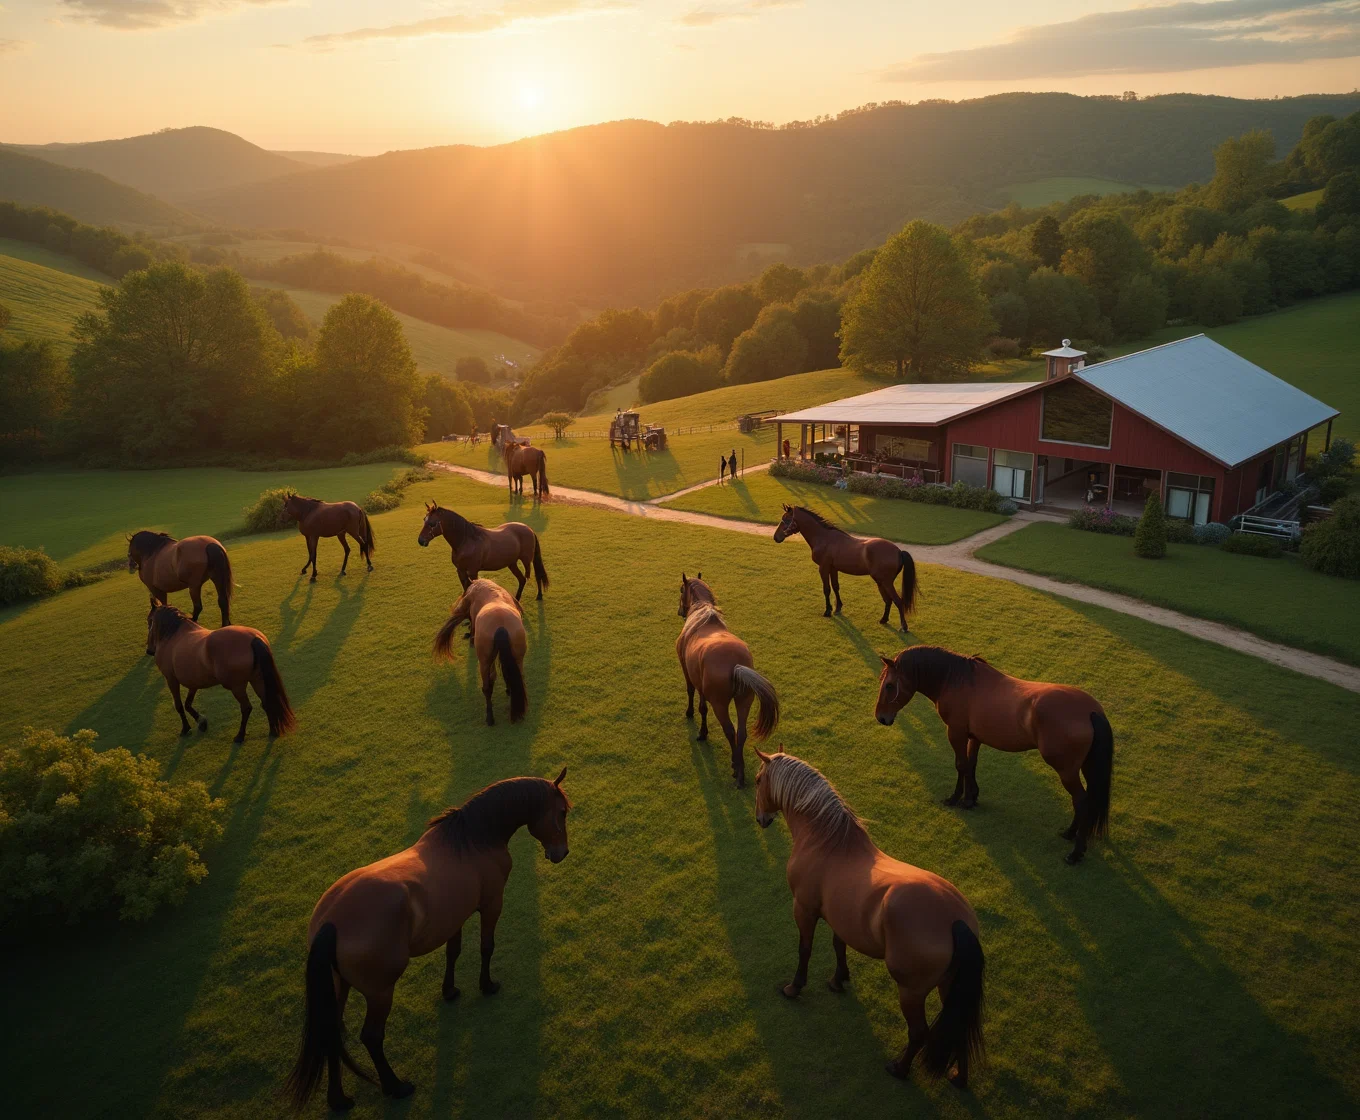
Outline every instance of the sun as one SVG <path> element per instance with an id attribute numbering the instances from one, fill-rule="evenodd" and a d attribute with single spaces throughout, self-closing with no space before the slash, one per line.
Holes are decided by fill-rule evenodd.
<path id="1" fill-rule="evenodd" d="M 535 84 L 525 83 L 518 88 L 517 98 L 521 108 L 530 111 L 538 109 L 543 101 L 543 94 L 541 88 Z"/>

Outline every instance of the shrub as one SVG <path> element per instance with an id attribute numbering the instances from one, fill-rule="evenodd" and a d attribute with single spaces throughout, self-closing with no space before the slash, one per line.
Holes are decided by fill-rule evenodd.
<path id="1" fill-rule="evenodd" d="M 998 359 L 1013 359 L 1018 357 L 1021 350 L 1018 338 L 996 337 L 987 342 L 987 350 L 992 357 Z"/>
<path id="2" fill-rule="evenodd" d="M 0 547 L 0 605 L 7 605 L 24 599 L 51 595 L 62 587 L 64 578 L 60 568 L 44 551 L 14 547 Z"/>
<path id="3" fill-rule="evenodd" d="M 1340 474 L 1322 477 L 1319 481 L 1317 487 L 1317 501 L 1324 505 L 1330 505 L 1346 496 L 1350 488 L 1349 480 Z"/>
<path id="4" fill-rule="evenodd" d="M 57 917 L 71 922 L 84 915 L 116 907 L 124 920 L 145 920 L 162 905 L 181 903 L 189 886 L 201 881 L 208 873 L 199 853 L 221 835 L 225 801 L 211 799 L 203 782 L 168 783 L 159 779 L 159 763 L 121 748 L 98 752 L 93 748 L 96 732 L 83 729 L 70 738 L 30 728 L 24 731 L 19 745 L 0 752 L 0 927 L 29 926 L 35 918 Z"/>
<path id="5" fill-rule="evenodd" d="M 1268 558 L 1279 558 L 1283 552 L 1283 545 L 1273 537 L 1237 532 L 1233 532 L 1218 546 L 1223 550 L 1230 553 Z"/>
<path id="6" fill-rule="evenodd" d="M 274 488 L 263 491 L 254 504 L 243 509 L 246 531 L 250 533 L 260 533 L 273 531 L 284 527 L 283 512 L 283 504 L 290 491 L 286 488 Z"/>
<path id="7" fill-rule="evenodd" d="M 400 507 L 402 499 L 400 493 L 394 493 L 385 489 L 380 489 L 372 492 L 364 499 L 360 506 L 369 514 L 385 512 Z"/>
<path id="8" fill-rule="evenodd" d="M 1304 531 L 1300 551 L 1303 560 L 1309 567 L 1326 574 L 1352 579 L 1360 579 L 1360 498 L 1348 497 L 1335 502 L 1331 517 L 1310 526 Z"/>
<path id="9" fill-rule="evenodd" d="M 1193 530 L 1194 543 L 1215 546 L 1219 545 L 1231 535 L 1231 529 L 1225 524 L 1213 522 L 1195 526 Z"/>
<path id="10" fill-rule="evenodd" d="M 956 508 L 991 512 L 995 512 L 1000 508 L 1001 496 L 991 488 L 973 486 L 963 482 L 955 482 L 950 488 L 949 504 Z"/>
<path id="11" fill-rule="evenodd" d="M 1069 527 L 1081 530 L 1115 535 L 1134 536 L 1138 523 L 1138 519 L 1118 514 L 1104 507 L 1087 507 L 1073 511 L 1068 518 Z"/>
<path id="12" fill-rule="evenodd" d="M 997 512 L 1001 513 L 1008 516 L 1017 513 L 1019 508 L 1017 503 L 1013 499 L 1005 498 L 998 505 Z"/>
<path id="13" fill-rule="evenodd" d="M 1314 459 L 1310 473 L 1317 479 L 1342 476 L 1350 473 L 1356 449 L 1352 441 L 1344 437 L 1338 437 L 1332 440 L 1328 450 L 1320 454 Z"/>
<path id="14" fill-rule="evenodd" d="M 1166 555 L 1167 537 L 1167 526 L 1159 493 L 1154 492 L 1149 494 L 1142 517 L 1138 521 L 1134 536 L 1134 550 L 1139 557 L 1150 559 L 1161 558 Z"/>
<path id="15" fill-rule="evenodd" d="M 1180 518 L 1164 518 L 1166 538 L 1167 543 L 1188 544 L 1196 543 L 1194 526 L 1188 521 Z"/>
<path id="16" fill-rule="evenodd" d="M 831 484 L 841 479 L 843 473 L 837 468 L 821 467 L 778 459 L 770 468 L 770 475 L 797 481 Z"/>
<path id="17" fill-rule="evenodd" d="M 574 419 L 570 414 L 559 411 L 552 411 L 544 414 L 541 420 L 543 424 L 552 428 L 556 439 L 560 440 L 564 438 L 566 428 L 572 424 Z"/>

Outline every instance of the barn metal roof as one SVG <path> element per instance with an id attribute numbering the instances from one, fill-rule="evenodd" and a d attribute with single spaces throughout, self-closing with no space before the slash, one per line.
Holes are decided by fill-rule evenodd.
<path id="1" fill-rule="evenodd" d="M 1336 410 L 1202 334 L 1086 367 L 1071 376 L 1089 384 L 1173 435 L 1228 466 L 1239 464 L 1339 414 Z"/>
<path id="2" fill-rule="evenodd" d="M 830 402 L 776 417 L 776 421 L 791 422 L 937 425 L 1036 387 L 1034 382 L 1002 382 L 998 383 L 900 384 L 852 397 Z"/>

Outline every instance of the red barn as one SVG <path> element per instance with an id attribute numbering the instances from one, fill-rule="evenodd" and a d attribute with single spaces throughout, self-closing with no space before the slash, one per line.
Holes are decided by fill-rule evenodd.
<path id="1" fill-rule="evenodd" d="M 961 481 L 990 487 L 1024 505 L 1071 508 L 1090 503 L 1137 515 L 1150 491 L 1159 491 L 1169 515 L 1200 523 L 1226 520 L 1259 506 L 1302 469 L 1309 430 L 1326 424 L 1328 441 L 1335 410 L 1201 334 L 1087 367 L 1084 353 L 1069 345 L 1047 352 L 1047 380 L 1021 383 L 902 384 L 777 417 L 780 455 L 784 454 L 783 424 L 799 424 L 801 435 L 796 455 L 804 459 L 823 447 L 844 452 L 852 467 L 946 483 Z"/>

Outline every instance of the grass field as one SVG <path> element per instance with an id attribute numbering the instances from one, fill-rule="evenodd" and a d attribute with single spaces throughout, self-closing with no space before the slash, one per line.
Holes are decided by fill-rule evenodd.
<path id="1" fill-rule="evenodd" d="M 1291 210 L 1313 210 L 1321 200 L 1323 193 L 1322 189 L 1303 193 L 1281 199 L 1282 204 Z"/>
<path id="2" fill-rule="evenodd" d="M 941 544 L 959 540 L 1007 520 L 999 515 L 854 494 L 824 485 L 772 477 L 767 471 L 747 475 L 736 482 L 703 489 L 662 504 L 672 508 L 690 510 L 723 517 L 778 524 L 785 503 L 807 507 L 828 517 L 833 523 L 856 534 L 880 536 L 910 544 Z"/>
<path id="3" fill-rule="evenodd" d="M 1054 202 L 1063 202 L 1082 195 L 1103 195 L 1132 192 L 1142 189 L 1153 191 L 1164 191 L 1172 188 L 1147 184 L 1132 183 L 1094 177 L 1052 177 L 1029 182 L 1013 184 L 1002 189 L 1006 197 L 1025 208 L 1042 207 Z"/>
<path id="4" fill-rule="evenodd" d="M 137 927 L 95 923 L 30 944 L 0 964 L 8 1021 L 6 1106 L 11 1114 L 242 1118 L 283 1115 L 276 1093 L 298 1042 L 306 922 L 316 897 L 341 873 L 412 841 L 430 813 L 505 775 L 569 772 L 571 857 L 555 868 L 520 834 L 493 966 L 504 987 L 494 1000 L 473 994 L 474 954 L 463 954 L 464 999 L 441 1004 L 442 953 L 416 960 L 397 989 L 386 1049 L 419 1088 L 410 1102 L 386 1107 L 371 1086 L 357 1086 L 357 1116 L 868 1116 L 1349 1115 L 1360 1105 L 1360 863 L 1352 839 L 1360 779 L 1352 747 L 1355 696 L 1172 631 L 980 577 L 927 567 L 916 639 L 984 653 L 1010 672 L 1079 683 L 1102 698 L 1117 733 L 1112 837 L 1075 870 L 1062 864 L 1067 806 L 1058 783 L 1035 756 L 983 755 L 980 808 L 965 815 L 938 804 L 953 784 L 953 763 L 935 715 L 919 698 L 891 730 L 871 720 L 878 652 L 897 648 L 862 580 L 847 585 L 845 617 L 823 621 L 815 572 L 805 555 L 745 536 L 550 504 L 534 510 L 463 480 L 441 480 L 438 495 L 482 522 L 524 516 L 541 532 L 552 584 L 542 605 L 528 602 L 530 713 L 524 724 L 485 729 L 470 668 L 434 666 L 427 651 L 455 588 L 443 547 L 416 548 L 419 500 L 376 519 L 376 571 L 335 579 L 337 555 L 323 551 L 320 582 L 298 582 L 299 542 L 287 533 L 234 542 L 238 619 L 269 634 L 302 724 L 296 736 L 270 744 L 259 730 L 233 748 L 231 698 L 205 692 L 206 735 L 180 740 L 168 696 L 143 648 L 141 589 L 113 579 L 0 614 L 0 688 L 0 734 L 9 742 L 22 724 L 99 730 L 102 743 L 144 749 L 174 779 L 198 778 L 229 803 L 226 834 L 185 906 Z M 797 1005 L 774 994 L 795 964 L 784 825 L 758 830 L 751 793 L 730 789 L 724 750 L 694 743 L 673 651 L 677 570 L 700 566 L 782 696 L 785 716 L 775 739 L 827 771 L 887 851 L 950 876 L 977 907 L 987 959 L 988 1063 L 967 1099 L 946 1085 L 893 1082 L 881 1067 L 905 1036 L 894 990 L 881 965 L 852 955 L 850 993 L 829 994 L 830 934 L 818 931 L 810 985 Z"/>
<path id="5" fill-rule="evenodd" d="M 1279 642 L 1360 664 L 1360 635 L 1354 623 L 1360 616 L 1360 583 L 1313 572 L 1292 556 L 1274 560 L 1236 555 L 1203 546 L 1171 544 L 1164 560 L 1152 562 L 1136 557 L 1130 538 L 1089 533 L 1054 524 L 1034 524 L 981 548 L 978 558 L 1064 580 L 1124 593 L 1192 615 L 1222 621 Z"/>
<path id="6" fill-rule="evenodd" d="M 0 476 L 0 507 L 6 511 L 0 522 L 0 544 L 42 549 L 69 568 L 89 567 L 126 555 L 126 533 L 147 527 L 177 536 L 223 533 L 242 524 L 242 510 L 266 489 L 292 485 L 304 493 L 334 500 L 359 500 L 392 477 L 398 466 L 390 463 L 309 471 L 251 472 L 222 469 L 195 469 L 152 471 L 50 471 Z"/>
<path id="7" fill-rule="evenodd" d="M 71 257 L 31 243 L 7 238 L 0 238 L 0 257 L 5 256 L 41 265 L 45 267 L 103 284 L 109 284 L 113 281 L 109 276 Z"/>
<path id="8" fill-rule="evenodd" d="M 101 285 L 92 280 L 41 263 L 42 258 L 55 256 L 32 246 L 5 241 L 0 243 L 0 302 L 12 312 L 12 320 L 4 332 L 8 338 L 52 341 L 63 354 L 68 354 L 73 345 L 69 330 L 80 314 L 98 309 L 97 294 Z M 10 244 L 33 250 L 23 258 L 8 253 Z"/>

